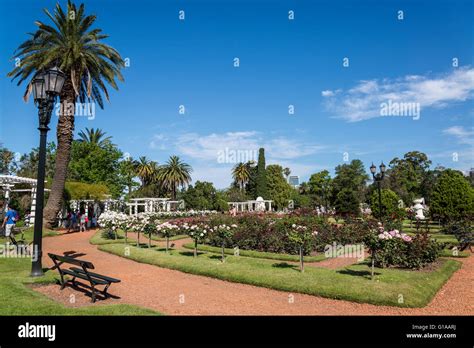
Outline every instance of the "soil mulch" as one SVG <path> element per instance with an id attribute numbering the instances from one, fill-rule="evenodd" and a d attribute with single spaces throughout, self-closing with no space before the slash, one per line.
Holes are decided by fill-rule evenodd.
<path id="1" fill-rule="evenodd" d="M 88 231 L 81 233 L 73 233 L 44 239 L 43 244 L 45 253 L 50 252 L 60 254 L 67 252 L 79 252 L 85 254 L 80 258 L 93 262 L 97 272 L 121 279 L 121 283 L 112 285 L 109 290 L 113 298 L 91 304 L 87 290 L 83 292 L 67 287 L 61 291 L 59 286 L 55 284 L 34 288 L 38 291 L 55 300 L 72 307 L 124 303 L 150 308 L 169 315 L 474 315 L 474 293 L 471 288 L 474 281 L 474 257 L 459 259 L 463 265 L 440 290 L 430 304 L 424 308 L 414 309 L 371 305 L 339 300 L 334 300 L 308 295 L 273 290 L 249 285 L 233 283 L 207 277 L 199 276 L 139 263 L 99 251 L 95 245 L 90 245 L 89 240 L 96 231 Z M 52 266 L 51 260 L 44 258 L 45 265 Z M 190 242 L 182 239 L 182 243 Z M 177 244 L 181 241 L 172 241 Z"/>

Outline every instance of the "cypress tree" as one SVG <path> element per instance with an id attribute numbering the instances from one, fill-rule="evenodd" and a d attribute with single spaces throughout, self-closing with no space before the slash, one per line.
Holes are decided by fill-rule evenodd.
<path id="1" fill-rule="evenodd" d="M 259 196 L 265 199 L 268 199 L 267 186 L 266 170 L 265 159 L 264 148 L 260 148 L 259 151 L 258 161 L 257 168 L 256 191 L 256 196 L 259 197 Z"/>

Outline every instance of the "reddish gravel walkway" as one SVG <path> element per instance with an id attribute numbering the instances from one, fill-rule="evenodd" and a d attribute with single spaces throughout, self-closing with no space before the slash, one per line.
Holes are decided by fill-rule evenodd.
<path id="1" fill-rule="evenodd" d="M 136 262 L 100 251 L 93 245 L 89 244 L 89 240 L 96 231 L 81 232 L 43 239 L 45 252 L 63 253 L 69 251 L 86 254 L 82 258 L 92 261 L 99 272 L 122 279 L 122 283 L 112 285 L 110 293 L 120 298 L 101 301 L 93 305 L 100 305 L 118 303 L 127 303 L 150 308 L 166 314 L 177 315 L 441 315 L 474 315 L 474 293 L 471 288 L 474 281 L 474 256 L 462 260 L 463 266 L 438 293 L 434 299 L 427 307 L 419 309 L 405 309 L 393 307 L 369 305 L 300 294 L 293 294 L 247 285 L 228 282 L 201 276 L 193 275 Z M 49 285 L 35 289 L 69 306 L 91 305 L 86 295 L 68 287 L 61 292 L 58 285 Z M 76 303 L 70 304 L 70 295 L 75 295 Z M 45 258 L 45 265 L 52 266 L 50 260 Z M 288 301 L 291 297 L 295 301 Z"/>

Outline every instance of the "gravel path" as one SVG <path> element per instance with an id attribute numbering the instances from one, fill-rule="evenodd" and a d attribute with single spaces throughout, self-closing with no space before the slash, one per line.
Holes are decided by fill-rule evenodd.
<path id="1" fill-rule="evenodd" d="M 96 231 L 68 234 L 60 236 L 45 238 L 43 242 L 45 251 L 61 254 L 65 252 L 74 252 L 83 254 L 82 258 L 93 262 L 98 272 L 119 278 L 122 282 L 111 286 L 110 293 L 117 297 L 103 301 L 98 301 L 95 305 L 119 303 L 127 303 L 150 308 L 169 315 L 474 315 L 474 293 L 471 288 L 474 283 L 474 256 L 462 260 L 463 266 L 438 293 L 427 307 L 419 309 L 404 309 L 395 307 L 379 306 L 327 299 L 314 296 L 278 291 L 242 284 L 232 283 L 202 276 L 193 275 L 136 262 L 100 251 L 88 241 Z M 79 306 L 92 305 L 88 296 L 69 287 L 60 292 L 59 286 L 54 284 L 35 288 L 36 290 L 69 306 Z M 52 266 L 52 262 L 46 257 L 44 261 L 45 265 Z M 71 304 L 71 298 L 76 300 Z"/>

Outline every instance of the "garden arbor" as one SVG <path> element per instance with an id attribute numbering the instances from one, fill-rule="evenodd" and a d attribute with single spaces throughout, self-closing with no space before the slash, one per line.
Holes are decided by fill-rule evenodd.
<path id="1" fill-rule="evenodd" d="M 129 215 L 138 215 L 140 207 L 143 207 L 143 212 L 150 213 L 162 211 L 169 211 L 173 210 L 184 209 L 185 205 L 183 200 L 171 200 L 168 198 L 156 198 L 147 197 L 143 198 L 136 198 L 130 199 L 130 201 L 127 205 L 129 209 Z"/>
<path id="2" fill-rule="evenodd" d="M 10 175 L 0 175 L 0 186 L 4 192 L 5 199 L 5 203 L 4 208 L 7 209 L 9 202 L 11 192 L 30 192 L 31 196 L 31 202 L 29 222 L 33 226 L 35 218 L 36 202 L 36 196 L 37 180 L 35 179 Z M 14 189 L 15 185 L 19 185 L 20 184 L 26 184 L 30 185 L 30 189 Z"/>

